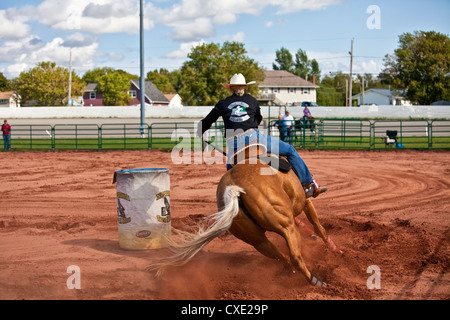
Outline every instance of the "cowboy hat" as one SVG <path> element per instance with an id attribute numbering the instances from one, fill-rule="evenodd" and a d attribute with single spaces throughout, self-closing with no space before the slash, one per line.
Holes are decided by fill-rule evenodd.
<path id="1" fill-rule="evenodd" d="M 228 84 L 221 84 L 229 91 L 231 91 L 231 86 L 243 85 L 245 86 L 253 84 L 257 83 L 255 82 L 257 81 L 253 81 L 246 83 L 245 77 L 240 73 L 238 74 L 234 74 L 232 78 L 230 79 L 230 83 Z"/>

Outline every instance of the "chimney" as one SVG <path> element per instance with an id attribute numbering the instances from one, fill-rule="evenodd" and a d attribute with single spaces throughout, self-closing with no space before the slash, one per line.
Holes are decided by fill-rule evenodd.
<path id="1" fill-rule="evenodd" d="M 312 77 L 312 81 L 315 86 L 316 83 L 316 78 L 314 74 Z"/>

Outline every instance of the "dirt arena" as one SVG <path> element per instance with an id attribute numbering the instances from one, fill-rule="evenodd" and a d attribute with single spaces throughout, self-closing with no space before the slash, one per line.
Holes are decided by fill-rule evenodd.
<path id="1" fill-rule="evenodd" d="M 174 165 L 170 153 L 154 151 L 52 152 L 1 152 L 0 174 L 2 185 L 0 201 L 0 299 L 169 299 L 173 300 L 266 299 L 346 299 L 383 300 L 450 299 L 449 253 L 450 235 L 450 152 L 420 152 L 404 150 L 400 152 L 326 151 L 299 151 L 318 182 L 328 187 L 330 191 L 313 200 L 322 223 L 334 241 L 345 253 L 338 255 L 326 249 L 321 241 L 304 236 L 302 246 L 305 261 L 312 272 L 329 284 L 326 288 L 311 287 L 302 275 L 288 272 L 280 264 L 265 257 L 227 232 L 211 242 L 188 265 L 169 269 L 160 280 L 145 270 L 151 258 L 160 254 L 162 249 L 141 251 L 124 250 L 119 247 L 116 200 L 116 185 L 112 183 L 113 173 L 120 169 L 145 168 L 169 168 L 171 184 L 171 213 L 173 226 L 190 225 L 203 216 L 216 212 L 215 188 L 225 169 L 225 165 Z M 81 289 L 68 289 L 66 283 L 69 276 L 66 269 L 72 265 L 79 266 L 81 274 Z M 380 270 L 380 289 L 367 289 L 367 279 L 372 275 L 366 271 L 369 266 L 378 266 Z M 270 235 L 278 245 L 285 246 L 278 236 Z M 301 219 L 308 224 L 303 213 Z"/>

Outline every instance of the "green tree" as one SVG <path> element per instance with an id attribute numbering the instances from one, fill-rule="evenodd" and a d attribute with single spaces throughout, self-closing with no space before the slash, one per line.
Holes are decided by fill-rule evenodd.
<path id="1" fill-rule="evenodd" d="M 276 57 L 275 62 L 277 63 L 273 63 L 273 67 L 272 65 L 273 70 L 284 70 L 293 73 L 295 72 L 295 67 L 292 54 L 291 54 L 289 50 L 283 47 L 281 49 L 276 51 Z"/>
<path id="2" fill-rule="evenodd" d="M 405 94 L 406 98 L 416 103 L 426 105 L 438 100 L 450 100 L 450 78 L 444 75 L 449 72 L 450 66 L 450 40 L 448 36 L 434 31 L 416 31 L 413 33 L 405 33 L 399 36 L 399 46 L 394 52 L 393 56 L 387 56 L 385 59 L 385 68 L 379 76 L 386 83 L 391 82 L 396 88 L 405 90 Z"/>
<path id="3" fill-rule="evenodd" d="M 316 81 L 319 82 L 320 80 L 320 73 L 321 73 L 318 62 L 314 59 L 310 61 L 307 55 L 305 50 L 299 49 L 296 54 L 295 63 L 295 68 L 294 73 L 299 76 L 310 81 L 311 81 L 314 74 L 316 77 Z"/>
<path id="4" fill-rule="evenodd" d="M 320 87 L 317 91 L 317 104 L 324 106 L 345 106 L 346 102 L 346 80 L 348 80 L 348 75 L 341 72 L 337 72 L 336 74 L 330 75 L 325 76 L 321 82 Z"/>
<path id="5" fill-rule="evenodd" d="M 314 59 L 310 61 L 311 67 L 311 79 L 313 75 L 315 75 L 316 81 L 316 82 L 320 82 L 321 76 L 321 71 L 319 67 L 319 64 L 316 59 Z"/>
<path id="6" fill-rule="evenodd" d="M 130 87 L 130 80 L 129 75 L 123 72 L 113 71 L 115 72 L 109 72 L 101 76 L 97 79 L 97 83 L 96 92 L 102 93 L 103 101 L 106 106 L 114 106 L 127 105 L 133 99 L 128 92 Z"/>
<path id="7" fill-rule="evenodd" d="M 181 71 L 182 88 L 178 91 L 185 105 L 203 105 L 207 106 L 214 105 L 221 99 L 225 98 L 230 93 L 221 86 L 222 83 L 228 83 L 233 74 L 238 73 L 242 73 L 245 77 L 247 81 L 262 81 L 264 77 L 263 69 L 259 67 L 258 63 L 246 56 L 246 51 L 243 44 L 238 42 L 226 42 L 222 45 L 211 43 L 207 44 L 205 43 L 193 48 L 188 55 L 188 60 L 184 62 Z M 249 86 L 249 93 L 256 96 L 258 91 L 257 86 Z"/>
<path id="8" fill-rule="evenodd" d="M 320 82 L 320 72 L 319 63 L 314 59 L 310 61 L 305 51 L 301 49 L 298 50 L 295 55 L 295 63 L 293 57 L 289 50 L 283 47 L 281 49 L 276 51 L 276 56 L 275 63 L 273 63 L 273 70 L 285 70 L 310 81 L 312 81 L 312 76 L 315 75 L 316 77 L 316 82 Z"/>
<path id="9" fill-rule="evenodd" d="M 89 70 L 84 74 L 82 79 L 84 80 L 86 84 L 91 83 L 97 83 L 96 92 L 102 94 L 104 103 L 106 105 L 114 106 L 127 105 L 133 99 L 128 92 L 130 88 L 130 80 L 139 80 L 139 76 L 131 74 L 121 69 L 116 70 L 116 69 L 109 67 L 102 67 Z"/>
<path id="10" fill-rule="evenodd" d="M 113 68 L 109 67 L 104 67 L 100 68 L 95 68 L 91 70 L 86 71 L 82 78 L 82 79 L 86 84 L 93 83 L 98 83 L 98 79 L 103 76 L 109 73 L 111 73 L 117 71 Z"/>
<path id="11" fill-rule="evenodd" d="M 33 101 L 35 105 L 48 106 L 67 105 L 68 99 L 69 75 L 68 69 L 57 66 L 54 62 L 47 62 L 39 62 L 36 67 L 26 72 L 22 72 L 18 78 L 14 79 L 13 84 L 14 90 L 18 92 L 22 99 L 22 101 Z M 85 87 L 85 83 L 72 70 L 71 95 L 74 96 L 80 96 L 83 94 Z"/>
<path id="12" fill-rule="evenodd" d="M 158 71 L 157 69 L 150 71 L 147 74 L 146 80 L 151 81 L 161 92 L 166 93 L 174 93 L 176 92 L 171 82 L 169 70 L 162 68 Z"/>
<path id="13" fill-rule="evenodd" d="M 0 92 L 5 91 L 11 91 L 12 89 L 11 82 L 4 76 L 2 72 L 0 72 Z"/>

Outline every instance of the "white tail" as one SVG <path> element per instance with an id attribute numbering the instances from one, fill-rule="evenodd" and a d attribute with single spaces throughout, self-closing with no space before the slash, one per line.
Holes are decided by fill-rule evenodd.
<path id="1" fill-rule="evenodd" d="M 197 233 L 190 233 L 172 228 L 173 232 L 182 238 L 181 242 L 174 241 L 172 237 L 168 237 L 167 241 L 170 249 L 173 253 L 171 256 L 161 258 L 151 264 L 148 268 L 148 270 L 157 270 L 157 276 L 161 275 L 164 268 L 170 266 L 179 266 L 184 264 L 191 260 L 204 246 L 230 228 L 234 218 L 235 218 L 239 211 L 239 204 L 238 200 L 241 193 L 246 193 L 241 187 L 231 185 L 226 187 L 223 197 L 225 206 L 224 209 L 208 217 L 208 219 L 214 222 L 204 230 L 201 225 Z"/>

